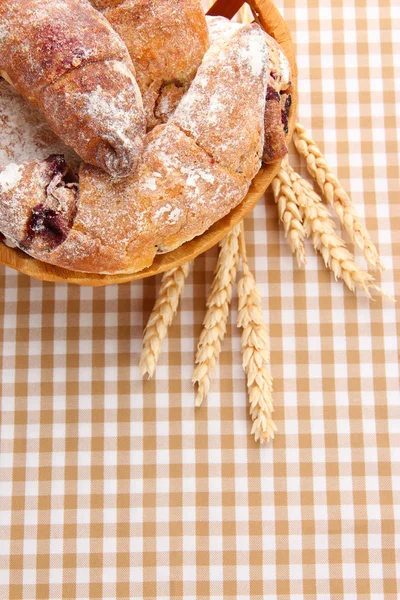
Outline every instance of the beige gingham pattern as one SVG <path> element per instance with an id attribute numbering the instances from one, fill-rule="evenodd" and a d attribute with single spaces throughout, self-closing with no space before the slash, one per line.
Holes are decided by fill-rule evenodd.
<path id="1" fill-rule="evenodd" d="M 252 441 L 234 304 L 227 338 L 208 402 L 196 412 L 191 382 L 194 354 L 216 258 L 215 249 L 196 260 L 154 381 L 141 383 L 138 366 L 142 331 L 154 300 L 159 279 L 96 290 L 63 285 L 43 284 L 4 268 L 0 270 L 1 388 L 0 435 L 0 599 L 117 599 L 260 600 L 266 598 L 336 600 L 395 600 L 400 597 L 400 434 L 400 391 L 399 368 L 400 306 L 353 296 L 337 283 L 309 247 L 307 269 L 297 269 L 278 223 L 270 192 L 246 221 L 249 256 L 264 298 L 265 317 L 269 323 L 278 434 L 273 444 L 261 449 Z M 400 79 L 400 8 L 397 0 L 280 0 L 278 4 L 294 36 L 300 75 L 299 121 L 309 128 L 353 198 L 381 252 L 387 270 L 381 278 L 385 289 L 400 298 L 400 191 L 399 187 Z M 292 166 L 306 173 L 297 156 L 292 153 Z"/>

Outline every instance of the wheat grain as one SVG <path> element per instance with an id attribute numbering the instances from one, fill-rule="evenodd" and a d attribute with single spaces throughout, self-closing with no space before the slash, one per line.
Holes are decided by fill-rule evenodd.
<path id="1" fill-rule="evenodd" d="M 272 183 L 273 195 L 278 207 L 279 218 L 282 222 L 284 227 L 285 235 L 288 239 L 291 250 L 297 260 L 299 267 L 303 266 L 306 262 L 304 240 L 306 236 L 303 224 L 303 219 L 296 195 L 292 191 L 290 179 L 284 170 L 281 170 L 280 176 L 275 177 Z"/>
<path id="2" fill-rule="evenodd" d="M 242 342 L 243 367 L 246 373 L 251 417 L 253 421 L 251 433 L 255 436 L 255 440 L 265 444 L 273 439 L 277 428 L 272 419 L 272 414 L 274 409 L 272 395 L 273 382 L 268 366 L 270 362 L 270 356 L 267 327 L 264 321 L 261 304 L 261 296 L 254 277 L 249 268 L 247 259 L 243 225 L 240 237 L 240 253 L 242 258 L 243 272 L 238 285 L 238 326 L 243 329 Z"/>
<path id="3" fill-rule="evenodd" d="M 293 139 L 297 150 L 306 160 L 308 171 L 319 186 L 328 202 L 334 209 L 342 225 L 349 235 L 351 239 L 364 253 L 365 258 L 370 268 L 375 270 L 384 268 L 382 264 L 377 250 L 367 230 L 361 223 L 354 206 L 350 198 L 337 178 L 331 171 L 324 156 L 305 128 L 301 125 L 296 123 Z"/>
<path id="4" fill-rule="evenodd" d="M 178 308 L 179 302 L 190 267 L 190 262 L 166 272 L 163 276 L 162 281 L 158 296 L 143 335 L 143 345 L 140 362 L 141 373 L 143 377 L 148 376 L 150 379 L 154 374 L 159 357 L 162 349 L 162 345 Z"/>
<path id="5" fill-rule="evenodd" d="M 288 186 L 296 197 L 300 212 L 304 220 L 304 229 L 306 237 L 311 237 L 316 251 L 320 252 L 327 267 L 331 269 L 336 279 L 341 279 L 354 294 L 357 286 L 371 299 L 370 290 L 374 290 L 392 300 L 390 296 L 374 283 L 374 278 L 370 273 L 363 271 L 356 262 L 353 254 L 348 250 L 344 241 L 337 233 L 335 224 L 331 218 L 328 208 L 323 204 L 319 195 L 314 192 L 309 184 L 295 172 L 288 162 L 284 160 L 277 178 Z M 275 185 L 274 193 L 280 189 Z M 279 202 L 279 198 L 275 200 Z"/>
<path id="6" fill-rule="evenodd" d="M 221 350 L 222 342 L 225 337 L 233 286 L 236 280 L 239 253 L 238 238 L 240 231 L 240 224 L 232 230 L 220 244 L 220 250 L 215 275 L 207 303 L 207 311 L 200 336 L 195 362 L 196 364 L 193 376 L 193 382 L 197 388 L 196 401 L 196 406 L 200 407 L 210 390 L 211 379 L 215 371 Z"/>

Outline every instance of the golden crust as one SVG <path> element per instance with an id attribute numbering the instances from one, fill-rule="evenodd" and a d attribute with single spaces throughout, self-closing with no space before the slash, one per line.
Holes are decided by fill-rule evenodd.
<path id="1" fill-rule="evenodd" d="M 273 87 L 269 86 L 267 92 L 265 116 L 265 138 L 263 154 L 263 162 L 270 163 L 282 158 L 287 154 L 288 150 L 286 142 L 286 136 L 282 122 L 281 96 Z"/>
<path id="2" fill-rule="evenodd" d="M 0 18 L 2 26 L 2 37 L 0 47 L 0 71 L 13 84 L 17 91 L 40 109 L 58 135 L 86 161 L 105 169 L 113 176 L 125 176 L 132 171 L 141 153 L 145 128 L 145 119 L 139 90 L 134 77 L 134 69 L 126 48 L 121 40 L 104 17 L 83 0 L 1 0 L 0 5 Z M 104 112 L 103 107 L 108 106 L 108 112 Z"/>
<path id="3" fill-rule="evenodd" d="M 58 248 L 50 257 L 52 262 L 70 269 L 103 272 L 106 263 L 108 272 L 119 271 L 137 271 L 152 263 L 157 250 L 170 250 L 202 233 L 239 203 L 247 193 L 248 183 L 241 177 L 231 173 L 216 163 L 189 138 L 173 125 L 158 126 L 149 137 L 143 160 L 135 177 L 122 182 L 114 182 L 99 170 L 86 166 L 80 172 L 79 207 L 72 230 L 75 235 Z"/>
<path id="4" fill-rule="evenodd" d="M 41 100 L 41 107 L 44 113 L 48 115 L 48 121 L 53 130 L 68 145 L 81 148 L 81 156 L 89 163 L 100 166 L 110 174 L 122 176 L 128 176 L 138 162 L 143 149 L 145 124 L 140 94 L 130 68 L 126 63 L 115 60 L 108 60 L 101 65 L 101 79 L 99 79 L 99 64 L 90 63 L 67 74 L 45 90 Z"/>
<path id="5" fill-rule="evenodd" d="M 170 124 L 156 127 L 150 135 L 140 168 L 134 177 L 119 181 L 112 180 L 102 171 L 88 165 L 82 167 L 79 176 L 79 194 L 68 198 L 74 205 L 75 211 L 59 202 L 63 185 L 58 187 L 57 206 L 54 205 L 54 198 L 48 196 L 49 185 L 55 176 L 51 160 L 22 165 L 23 176 L 8 194 L 0 194 L 2 214 L 1 230 L 27 252 L 40 260 L 78 271 L 107 273 L 140 270 L 152 263 L 157 250 L 170 250 L 202 233 L 239 203 L 247 192 L 249 184 L 242 176 L 233 174 L 212 159 L 178 128 Z M 38 214 L 38 204 L 42 214 L 48 215 L 51 210 L 60 222 L 66 214 L 73 215 L 73 221 L 64 241 L 54 249 L 48 247 L 49 237 L 45 229 L 32 228 L 32 215 Z M 4 206 L 19 207 L 18 229 L 15 228 L 16 215 L 6 213 Z M 48 220 L 47 224 L 54 230 L 55 223 Z M 32 229 L 31 238 L 26 233 Z"/>
<path id="6" fill-rule="evenodd" d="M 251 180 L 259 170 L 262 153 L 264 124 L 262 116 L 265 109 L 265 98 L 269 74 L 268 63 L 268 51 L 263 30 L 256 24 L 241 27 L 227 42 L 215 49 L 212 45 L 206 54 L 193 83 L 169 122 L 176 124 L 196 141 L 209 155 L 235 173 L 243 174 L 246 179 Z"/>
<path id="7" fill-rule="evenodd" d="M 52 173 L 46 161 L 33 161 L 26 164 L 19 165 L 12 163 L 0 170 L 0 231 L 13 242 L 20 244 L 25 237 L 28 221 L 35 206 L 45 202 L 46 194 L 46 189 L 52 179 Z"/>
<path id="8" fill-rule="evenodd" d="M 143 97 L 148 129 L 168 120 L 192 81 L 208 47 L 208 32 L 203 9 L 200 0 L 91 0 L 92 4 L 101 11 L 125 42 L 135 67 L 137 80 Z"/>
<path id="9" fill-rule="evenodd" d="M 148 144 L 142 165 L 138 173 L 138 193 L 137 200 L 144 210 L 151 205 L 151 226 L 155 232 L 157 247 L 163 251 L 172 250 L 207 230 L 215 221 L 227 214 L 245 197 L 250 183 L 243 177 L 232 172 L 219 164 L 174 124 L 170 123 L 164 126 L 158 126 L 149 137 Z M 134 248 L 135 253 L 141 248 Z"/>
<path id="10" fill-rule="evenodd" d="M 168 251 L 199 235 L 228 213 L 244 199 L 253 178 L 259 169 L 263 143 L 263 121 L 268 70 L 268 52 L 258 27 L 253 25 L 242 29 L 220 49 L 207 55 L 190 91 L 169 124 L 157 126 L 146 138 L 145 150 L 136 174 L 126 179 L 115 181 L 98 168 L 86 164 L 81 167 L 78 182 L 67 183 L 71 179 L 62 160 L 55 159 L 35 164 L 35 169 L 44 169 L 45 178 L 37 183 L 38 189 L 34 194 L 28 178 L 32 164 L 23 165 L 24 177 L 16 181 L 12 190 L 0 189 L 0 201 L 13 201 L 25 206 L 24 226 L 20 226 L 17 235 L 12 230 L 14 223 L 8 223 L 7 235 L 36 258 L 68 269 L 97 273 L 136 272 L 151 264 L 157 251 Z M 206 81 L 202 102 L 192 104 L 190 98 L 196 97 Z M 224 110 L 217 110 L 215 123 L 212 109 L 220 101 Z M 31 196 L 41 199 L 38 206 L 32 206 Z M 207 110 L 211 114 L 212 124 L 204 120 Z M 261 52 L 255 59 L 251 51 L 257 47 Z M 226 144 L 226 153 L 220 153 L 219 144 Z"/>
<path id="11" fill-rule="evenodd" d="M 265 140 L 262 159 L 264 163 L 269 164 L 285 156 L 288 152 L 285 122 L 288 116 L 287 112 L 290 108 L 291 101 L 286 102 L 287 95 L 290 87 L 291 73 L 290 65 L 280 45 L 268 34 L 264 33 L 266 43 L 269 50 L 269 67 L 270 73 L 266 99 L 266 106 L 264 120 Z M 211 17 L 207 16 L 206 19 L 209 31 L 210 42 L 215 45 L 224 43 L 244 26 L 239 23 L 235 23 L 223 17 Z M 281 98 L 281 94 L 287 90 L 286 96 Z"/>

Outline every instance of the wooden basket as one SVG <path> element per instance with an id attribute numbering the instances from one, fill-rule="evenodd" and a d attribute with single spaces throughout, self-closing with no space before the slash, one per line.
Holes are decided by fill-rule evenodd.
<path id="1" fill-rule="evenodd" d="M 185 244 L 174 251 L 164 255 L 158 255 L 150 267 L 136 274 L 107 275 L 89 274 L 70 271 L 41 262 L 16 249 L 0 244 L 0 264 L 10 267 L 39 280 L 55 282 L 65 282 L 88 286 L 102 286 L 127 282 L 152 276 L 163 272 L 193 259 L 216 244 L 253 209 L 257 202 L 267 189 L 279 169 L 280 161 L 274 164 L 262 167 L 252 184 L 248 194 L 241 204 L 228 215 L 216 223 L 202 235 Z M 291 138 L 295 122 L 297 106 L 297 70 L 290 33 L 281 15 L 275 6 L 272 0 L 249 0 L 248 2 L 258 23 L 273 37 L 281 44 L 291 64 L 293 76 L 292 107 L 289 120 L 289 138 Z M 242 0 L 217 0 L 209 11 L 210 15 L 221 15 L 232 18 L 246 2 Z"/>

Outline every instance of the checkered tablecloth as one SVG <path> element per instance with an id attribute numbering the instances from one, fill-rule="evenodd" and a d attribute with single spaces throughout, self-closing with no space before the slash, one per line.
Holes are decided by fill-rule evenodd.
<path id="1" fill-rule="evenodd" d="M 227 339 L 208 402 L 195 412 L 191 382 L 194 354 L 216 258 L 215 249 L 197 259 L 184 294 L 181 311 L 172 325 L 155 381 L 141 383 L 138 366 L 142 332 L 157 291 L 159 278 L 101 290 L 40 283 L 8 269 L 0 269 L 1 392 L 0 433 L 0 599 L 174 599 L 196 600 L 328 599 L 397 600 L 400 593 L 400 472 L 400 395 L 399 364 L 400 304 L 354 296 L 334 280 L 310 246 L 306 271 L 296 267 L 279 224 L 270 192 L 246 221 L 250 261 L 263 294 L 265 317 L 269 324 L 278 434 L 272 445 L 260 449 L 251 437 L 234 302 Z M 300 74 L 299 120 L 310 129 L 353 198 L 381 252 L 387 270 L 380 279 L 386 290 L 400 298 L 400 153 L 400 9 L 398 0 L 282 0 L 278 1 L 294 37 Z M 292 166 L 306 173 L 297 156 L 292 154 Z"/>

